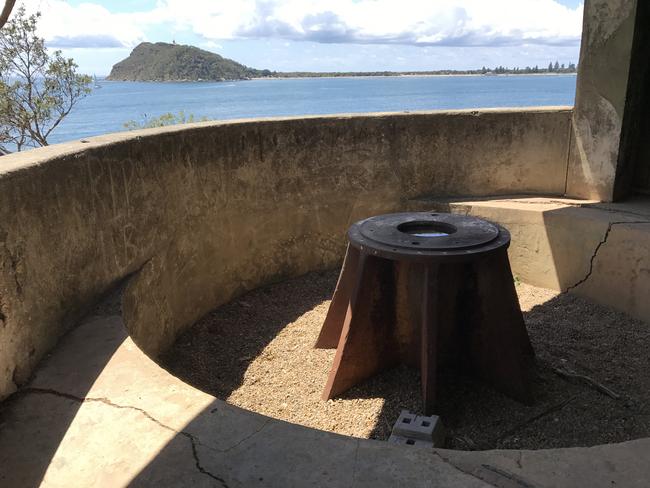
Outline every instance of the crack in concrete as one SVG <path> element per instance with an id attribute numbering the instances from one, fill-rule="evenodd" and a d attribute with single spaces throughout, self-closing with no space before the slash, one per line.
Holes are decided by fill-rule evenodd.
<path id="1" fill-rule="evenodd" d="M 574 284 L 569 286 L 562 291 L 567 292 L 573 289 L 584 283 L 589 279 L 593 272 L 594 263 L 598 253 L 602 246 L 606 243 L 608 239 L 612 229 L 615 225 L 624 224 L 646 224 L 650 223 L 650 221 L 618 221 L 614 222 L 610 222 L 607 228 L 603 237 L 597 245 L 590 259 L 589 269 L 587 273 L 584 277 Z"/>
<path id="2" fill-rule="evenodd" d="M 203 474 L 208 476 L 217 481 L 225 488 L 229 488 L 225 480 L 215 475 L 206 469 L 201 465 L 200 460 L 198 453 L 197 447 L 197 443 L 200 444 L 192 435 L 186 432 L 183 431 L 179 432 L 190 440 L 192 453 L 195 463 L 197 470 Z"/>
<path id="3" fill-rule="evenodd" d="M 523 457 L 523 452 L 519 450 L 518 457 L 516 460 L 517 465 L 519 469 L 523 469 L 523 463 L 522 465 Z"/>
<path id="4" fill-rule="evenodd" d="M 225 480 L 215 475 L 203 467 L 198 454 L 197 445 L 203 446 L 213 450 L 210 446 L 205 446 L 193 435 L 185 431 L 179 431 L 161 422 L 150 414 L 145 410 L 134 406 L 117 404 L 104 397 L 87 397 L 83 398 L 67 393 L 60 392 L 52 389 L 28 387 L 22 389 L 17 393 L 18 395 L 37 394 L 46 394 L 68 399 L 79 403 L 90 402 L 98 402 L 113 408 L 133 410 L 138 412 L 160 427 L 176 434 L 186 437 L 190 442 L 192 454 L 197 470 L 201 473 L 219 482 L 225 488 L 229 488 Z"/>
<path id="5" fill-rule="evenodd" d="M 434 450 L 434 454 L 447 464 L 451 466 L 460 472 L 473 477 L 495 488 L 505 488 L 514 486 L 522 488 L 537 488 L 537 486 L 506 470 L 487 464 L 482 464 L 479 466 L 469 466 L 469 468 L 473 468 L 484 469 L 497 476 L 504 479 L 505 485 L 497 480 L 496 483 L 487 480 L 478 473 L 473 470 L 470 470 L 462 467 L 441 455 L 438 451 Z M 520 454 L 520 458 L 516 462 L 521 468 L 521 451 Z"/>
<path id="6" fill-rule="evenodd" d="M 490 471 L 511 481 L 517 485 L 523 488 L 536 488 L 534 485 L 519 477 L 507 471 L 488 464 L 482 464 L 481 466 L 485 469 Z"/>
<path id="7" fill-rule="evenodd" d="M 233 445 L 229 447 L 224 450 L 219 451 L 223 453 L 226 453 L 238 447 L 244 443 L 260 433 L 270 423 L 271 419 L 267 418 L 261 427 L 257 429 L 237 442 Z"/>
<path id="8" fill-rule="evenodd" d="M 459 472 L 472 477 L 479 480 L 484 483 L 485 483 L 494 488 L 501 488 L 489 482 L 478 475 L 472 472 L 462 468 L 454 463 L 449 459 L 441 455 L 438 451 L 434 450 L 434 455 L 436 456 L 446 464 L 447 464 Z"/>

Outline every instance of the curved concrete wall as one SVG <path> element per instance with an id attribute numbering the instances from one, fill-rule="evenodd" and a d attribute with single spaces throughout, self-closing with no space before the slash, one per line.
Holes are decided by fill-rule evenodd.
<path id="1" fill-rule="evenodd" d="M 380 114 L 215 122 L 113 135 L 3 157 L 0 161 L 0 399 L 26 381 L 38 360 L 99 296 L 125 277 L 136 272 L 124 295 L 123 314 L 134 340 L 149 354 L 154 356 L 170 344 L 178 332 L 211 309 L 242 292 L 274 280 L 336 265 L 343 254 L 346 228 L 352 221 L 369 215 L 403 209 L 408 199 L 424 195 L 560 194 L 564 192 L 571 111 L 568 107 L 534 109 Z"/>

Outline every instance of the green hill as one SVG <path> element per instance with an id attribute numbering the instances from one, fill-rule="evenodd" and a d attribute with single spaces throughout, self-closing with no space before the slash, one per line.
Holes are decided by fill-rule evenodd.
<path id="1" fill-rule="evenodd" d="M 214 53 L 191 46 L 163 43 L 152 43 L 144 42 L 135 47 L 130 56 L 114 65 L 107 79 L 118 81 L 198 81 L 202 80 L 211 81 L 240 80 L 255 77 L 264 76 L 267 72 L 250 68 Z"/>
<path id="2" fill-rule="evenodd" d="M 502 67 L 462 70 L 448 70 L 393 72 L 389 71 L 373 72 L 280 72 L 250 68 L 225 57 L 193 46 L 172 44 L 159 42 L 155 43 L 144 42 L 138 45 L 127 58 L 114 65 L 107 79 L 119 81 L 220 81 L 267 77 L 278 78 L 294 78 L 358 76 L 439 75 L 461 75 L 466 74 L 479 75 L 524 74 L 563 74 L 576 72 L 576 65 L 570 62 L 567 67 L 558 63 L 550 64 L 548 69 L 538 67 L 514 68 Z"/>

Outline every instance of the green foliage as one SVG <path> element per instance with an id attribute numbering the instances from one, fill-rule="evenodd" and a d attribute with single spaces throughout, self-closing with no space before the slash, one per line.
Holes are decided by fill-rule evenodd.
<path id="1" fill-rule="evenodd" d="M 556 70 L 551 62 L 548 69 L 541 68 L 537 65 L 533 67 L 527 66 L 524 68 L 515 67 L 511 68 L 500 65 L 493 68 L 488 68 L 484 66 L 480 69 L 456 70 L 447 69 L 443 70 L 390 72 L 391 71 L 369 72 L 271 72 L 269 76 L 277 78 L 329 77 L 341 77 L 362 76 L 366 77 L 406 75 L 410 76 L 427 75 L 484 75 L 507 74 L 529 74 L 553 72 L 566 73 L 574 73 L 576 70 L 576 65 L 571 63 L 565 68 L 558 66 Z"/>
<path id="2" fill-rule="evenodd" d="M 19 151 L 26 147 L 46 146 L 49 135 L 71 111 L 78 101 L 90 92 L 91 77 L 77 73 L 77 65 L 73 60 L 64 58 L 59 50 L 49 54 L 45 47 L 44 40 L 37 36 L 36 31 L 40 13 L 27 16 L 22 5 L 0 32 L 0 148 L 10 144 Z"/>
<path id="3" fill-rule="evenodd" d="M 160 42 L 154 43 L 145 42 L 138 45 L 127 58 L 114 65 L 107 79 L 125 81 L 213 81 L 240 80 L 260 76 L 260 71 L 248 67 L 214 53 L 191 46 L 165 43 Z"/>
<path id="4" fill-rule="evenodd" d="M 173 125 L 197 122 L 208 121 L 207 117 L 196 118 L 193 114 L 185 115 L 184 111 L 180 111 L 176 114 L 169 112 L 156 117 L 151 118 L 145 114 L 140 122 L 133 120 L 128 121 L 123 124 L 124 128 L 131 130 L 151 128 Z"/>

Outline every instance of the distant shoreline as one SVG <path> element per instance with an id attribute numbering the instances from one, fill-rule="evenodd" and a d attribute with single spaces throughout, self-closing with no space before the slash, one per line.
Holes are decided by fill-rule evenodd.
<path id="1" fill-rule="evenodd" d="M 499 65 L 492 68 L 484 66 L 470 69 L 445 68 L 441 69 L 415 69 L 395 71 L 386 69 L 372 70 L 323 70 L 319 71 L 299 70 L 276 70 L 252 68 L 212 52 L 189 45 L 160 42 L 142 42 L 135 47 L 128 57 L 114 64 L 109 74 L 105 77 L 106 81 L 195 82 L 196 81 L 221 82 L 257 79 L 338 78 L 367 77 L 418 77 L 451 76 L 550 75 L 569 74 L 577 72 L 577 65 L 571 62 L 567 64 L 551 63 L 546 67 L 541 66 L 510 67 Z"/>
<path id="2" fill-rule="evenodd" d="M 247 81 L 261 80 L 281 80 L 285 79 L 289 80 L 304 79 L 325 79 L 348 78 L 413 78 L 436 77 L 484 77 L 488 78 L 497 77 L 524 76 L 575 76 L 577 72 L 569 73 L 513 73 L 491 74 L 489 75 L 477 73 L 436 74 L 398 74 L 376 75 L 364 75 L 316 76 L 306 76 L 280 77 L 276 76 L 262 77 L 253 77 Z M 247 80 L 228 80 L 231 81 L 245 81 Z"/>
<path id="3" fill-rule="evenodd" d="M 431 73 L 411 74 L 399 74 L 401 73 L 371 75 L 367 74 L 323 75 L 303 76 L 277 76 L 255 77 L 236 79 L 214 80 L 190 80 L 186 79 L 172 80 L 123 80 L 107 79 L 107 75 L 98 79 L 103 82 L 131 82 L 154 83 L 219 83 L 264 80 L 292 80 L 305 79 L 370 78 L 414 78 L 437 77 L 484 77 L 488 78 L 497 77 L 530 76 L 576 76 L 576 72 L 561 73 L 551 72 L 544 72 L 542 73 L 493 73 L 489 74 L 475 73 L 460 73 L 438 74 Z"/>

